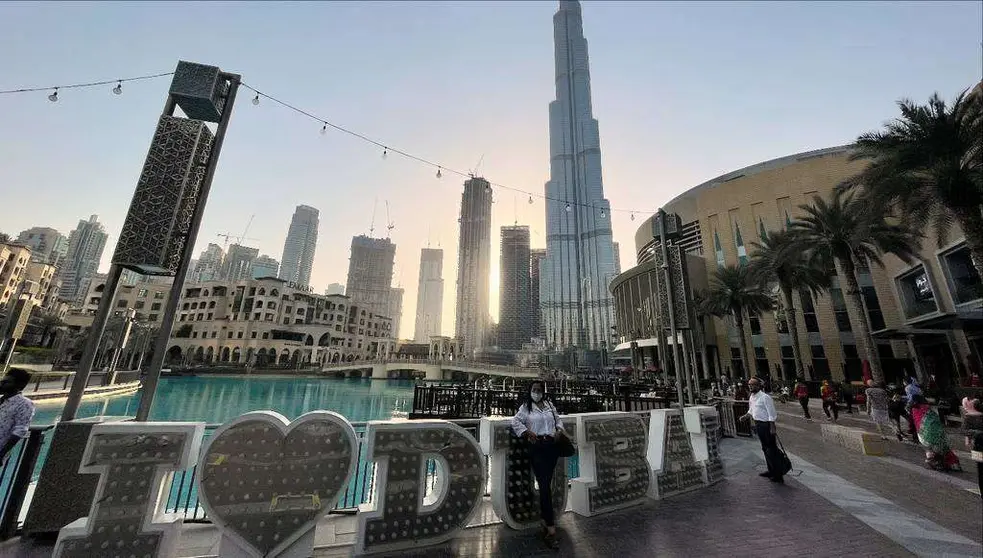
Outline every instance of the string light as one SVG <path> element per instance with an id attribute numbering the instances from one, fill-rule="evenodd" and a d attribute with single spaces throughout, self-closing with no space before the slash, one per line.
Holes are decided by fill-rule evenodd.
<path id="1" fill-rule="evenodd" d="M 491 194 L 492 190 L 491 186 L 490 185 L 486 185 L 485 192 L 487 194 Z"/>
<path id="2" fill-rule="evenodd" d="M 158 78 L 168 76 L 172 76 L 174 72 L 168 72 L 138 76 L 130 78 L 115 79 L 73 84 L 51 86 L 22 88 L 6 90 L 0 90 L 0 94 L 12 94 L 63 89 L 86 88 L 96 87 L 116 83 L 120 85 L 124 82 L 138 81 Z"/>
<path id="3" fill-rule="evenodd" d="M 364 135 L 333 123 L 298 107 L 262 92 L 245 83 L 240 82 L 241 86 L 253 92 L 252 104 L 259 105 L 262 97 L 322 124 L 321 133 L 325 135 L 328 127 L 384 149 L 381 157 L 386 158 L 390 151 L 407 158 L 437 169 L 436 175 L 440 179 L 446 171 L 464 178 L 469 178 L 469 173 L 454 169 L 403 150 L 396 149 Z M 124 82 L 152 79 L 174 75 L 172 71 L 127 78 L 54 86 L 22 88 L 7 90 L 0 90 L 0 95 L 44 91 L 53 91 L 47 96 L 51 102 L 57 102 L 59 89 L 86 88 L 114 84 L 113 93 L 119 96 L 122 92 L 122 86 Z M 590 203 L 571 202 L 541 194 L 535 193 L 498 183 L 490 182 L 491 187 L 528 195 L 528 202 L 532 205 L 534 196 L 549 201 L 564 202 L 568 211 L 572 211 L 573 206 L 593 207 Z M 602 211 L 602 216 L 606 216 L 607 212 L 619 212 L 630 213 L 632 221 L 637 210 L 610 208 Z"/>
<path id="4" fill-rule="evenodd" d="M 606 213 L 604 209 L 602 207 L 600 210 L 600 215 L 603 219 L 606 215 Z"/>

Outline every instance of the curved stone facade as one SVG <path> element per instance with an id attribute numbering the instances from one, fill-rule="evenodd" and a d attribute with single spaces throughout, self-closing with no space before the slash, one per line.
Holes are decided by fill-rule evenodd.
<path id="1" fill-rule="evenodd" d="M 891 256 L 884 257 L 885 266 L 860 275 L 859 280 L 871 311 L 870 320 L 890 382 L 906 370 L 926 377 L 930 374 L 943 375 L 980 366 L 982 318 L 979 277 L 966 265 L 964 235 L 955 226 L 941 249 L 935 237 L 925 238 L 919 261 L 910 266 Z M 799 206 L 809 204 L 816 195 L 828 197 L 839 183 L 863 169 L 864 161 L 851 161 L 849 145 L 790 155 L 733 171 L 691 188 L 668 202 L 663 209 L 681 216 L 682 233 L 678 243 L 691 255 L 703 261 L 702 277 L 710 277 L 718 266 L 748 261 L 764 231 L 780 230 L 802 213 Z M 803 364 L 812 367 L 812 377 L 859 380 L 863 355 L 852 333 L 858 329 L 847 314 L 837 280 L 832 291 L 814 300 L 795 298 Z M 767 370 L 775 376 L 777 366 L 793 371 L 790 336 L 777 330 L 773 312 L 746 324 L 753 348 L 756 372 Z M 717 362 L 711 362 L 711 369 L 736 372 L 736 329 L 726 321 L 715 319 L 706 343 L 719 348 Z M 643 264 L 650 261 L 658 244 L 653 235 L 654 215 L 639 225 L 635 240 L 637 260 Z M 619 285 L 631 285 L 631 281 L 612 282 L 615 299 L 619 300 Z M 917 350 L 917 362 L 908 359 Z M 619 331 L 625 341 L 631 337 Z"/>

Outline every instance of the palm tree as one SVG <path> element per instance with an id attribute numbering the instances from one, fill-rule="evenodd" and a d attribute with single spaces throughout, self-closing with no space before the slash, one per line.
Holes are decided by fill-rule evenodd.
<path id="1" fill-rule="evenodd" d="M 861 172 L 840 186 L 846 190 L 860 185 L 873 205 L 891 205 L 918 231 L 933 225 L 940 247 L 945 244 L 953 217 L 965 234 L 977 271 L 983 276 L 983 83 L 972 92 L 960 94 L 950 106 L 936 93 L 929 100 L 927 105 L 918 105 L 909 100 L 899 101 L 901 117 L 887 124 L 884 130 L 861 135 L 856 142 L 856 151 L 851 158 L 855 160 L 869 160 L 870 164 Z"/>
<path id="2" fill-rule="evenodd" d="M 773 231 L 763 235 L 760 243 L 754 242 L 755 251 L 752 256 L 751 265 L 752 275 L 764 284 L 776 284 L 781 293 L 785 319 L 792 342 L 792 349 L 796 372 L 796 377 L 804 377 L 805 372 L 799 344 L 799 339 L 792 293 L 805 290 L 815 297 L 829 288 L 832 283 L 826 268 L 822 266 L 822 262 L 809 251 L 802 250 L 796 241 L 795 235 L 788 231 Z"/>
<path id="3" fill-rule="evenodd" d="M 694 330 L 697 345 L 700 349 L 701 364 L 703 368 L 703 372 L 708 378 L 712 378 L 709 366 L 709 362 L 706 347 L 706 339 L 705 320 L 712 315 L 709 310 L 707 302 L 707 293 L 702 290 L 694 290 L 691 295 L 691 300 L 696 326 Z"/>
<path id="4" fill-rule="evenodd" d="M 910 264 L 919 248 L 920 236 L 906 225 L 889 223 L 887 211 L 883 207 L 879 210 L 847 193 L 836 191 L 828 202 L 819 195 L 814 197 L 812 205 L 803 205 L 799 207 L 805 214 L 790 223 L 790 230 L 795 235 L 797 244 L 802 250 L 810 249 L 826 269 L 834 266 L 845 291 L 848 310 L 853 322 L 859 325 L 860 342 L 871 368 L 874 382 L 884 382 L 884 377 L 868 321 L 869 314 L 857 278 L 857 267 L 865 267 L 871 262 L 883 267 L 881 255 L 891 253 Z"/>
<path id="5" fill-rule="evenodd" d="M 746 316 L 759 315 L 772 307 L 771 298 L 761 287 L 752 274 L 748 265 L 729 265 L 717 269 L 711 278 L 705 308 L 710 314 L 718 316 L 729 316 L 737 327 L 740 339 L 739 348 L 744 372 L 749 376 L 753 375 L 747 351 L 744 320 Z"/>

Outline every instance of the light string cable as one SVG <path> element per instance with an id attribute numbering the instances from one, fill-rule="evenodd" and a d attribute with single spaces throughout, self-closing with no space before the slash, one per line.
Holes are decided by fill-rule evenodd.
<path id="1" fill-rule="evenodd" d="M 436 169 L 436 178 L 442 178 L 444 173 L 450 173 L 465 178 L 477 178 L 473 173 L 464 171 L 427 159 L 404 150 L 399 149 L 323 118 L 244 83 L 240 81 L 240 85 L 254 93 L 252 104 L 259 105 L 261 97 L 267 99 L 281 106 L 321 124 L 321 134 L 325 134 L 329 128 L 340 132 L 382 149 L 382 157 L 386 158 L 390 152 Z M 122 94 L 122 83 L 154 79 L 173 75 L 174 71 L 131 77 L 72 84 L 37 87 L 28 87 L 4 90 L 0 90 L 0 95 L 50 91 L 48 98 L 51 102 L 58 102 L 60 90 L 98 87 L 113 84 L 112 92 L 117 95 Z M 534 203 L 533 199 L 537 198 L 565 204 L 565 210 L 569 212 L 574 207 L 582 207 L 597 211 L 602 218 L 607 217 L 605 207 L 545 195 L 486 180 L 491 194 L 491 188 L 498 188 L 527 196 L 530 204 Z M 634 221 L 636 213 L 651 214 L 656 212 L 636 209 L 623 209 L 611 207 L 608 211 L 613 212 L 628 213 Z"/>
<path id="2" fill-rule="evenodd" d="M 254 93 L 252 101 L 253 105 L 259 105 L 262 99 L 267 99 L 272 102 L 321 124 L 320 134 L 325 134 L 329 128 L 338 131 L 382 149 L 382 157 L 386 158 L 391 153 L 397 154 L 409 159 L 436 169 L 436 177 L 441 179 L 446 172 L 465 178 L 476 178 L 473 173 L 460 170 L 425 158 L 397 148 L 330 121 L 249 85 L 244 82 L 240 82 L 240 86 Z M 533 198 L 564 203 L 566 211 L 570 211 L 574 207 L 583 207 L 597 210 L 602 218 L 606 216 L 604 207 L 549 196 L 531 192 L 503 184 L 488 181 L 489 189 L 498 188 L 528 196 L 528 203 L 533 203 Z M 634 221 L 635 213 L 652 214 L 657 212 L 634 209 L 621 209 L 611 207 L 609 211 L 614 212 L 629 213 Z"/>
<path id="3" fill-rule="evenodd" d="M 173 75 L 175 72 L 165 72 L 163 73 L 151 74 L 133 77 L 72 84 L 41 87 L 33 87 L 4 90 L 0 90 L 0 94 L 12 94 L 45 91 L 51 91 L 47 98 L 54 103 L 58 100 L 58 90 L 69 89 L 89 88 L 112 84 L 116 85 L 111 89 L 114 94 L 118 95 L 122 94 L 122 83 L 147 80 Z"/>

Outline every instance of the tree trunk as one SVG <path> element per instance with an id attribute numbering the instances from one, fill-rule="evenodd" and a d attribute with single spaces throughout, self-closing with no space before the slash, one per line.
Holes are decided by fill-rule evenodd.
<path id="1" fill-rule="evenodd" d="M 959 209 L 955 210 L 956 218 L 966 238 L 973 263 L 980 277 L 983 277 L 983 210 L 980 208 L 970 209 Z"/>
<path id="2" fill-rule="evenodd" d="M 885 383 L 885 378 L 875 343 L 871 334 L 868 317 L 868 313 L 856 275 L 856 270 L 852 261 L 836 259 L 836 266 L 839 277 L 845 281 L 847 287 L 845 300 L 848 304 L 848 313 L 853 314 L 854 321 L 859 327 L 859 335 L 854 334 L 859 339 L 866 358 L 870 366 L 872 379 L 876 384 Z"/>
<path id="3" fill-rule="evenodd" d="M 796 379 L 803 377 L 809 380 L 813 379 L 807 376 L 801 354 L 800 349 L 799 338 L 794 306 L 791 290 L 782 287 L 782 292 L 785 305 L 786 320 L 792 342 L 792 349 L 796 372 Z"/>
<path id="4" fill-rule="evenodd" d="M 732 316 L 735 321 L 736 326 L 738 330 L 740 339 L 739 344 L 739 350 L 744 370 L 745 377 L 750 378 L 755 375 L 754 374 L 750 365 L 745 338 L 745 330 L 743 320 L 743 312 L 737 311 L 732 311 Z"/>
<path id="5" fill-rule="evenodd" d="M 695 329 L 696 337 L 696 342 L 699 347 L 703 372 L 703 376 L 708 380 L 712 380 L 714 377 L 710 370 L 706 347 L 704 324 L 703 318 L 697 318 L 698 322 Z M 717 376 L 719 379 L 719 374 Z"/>

